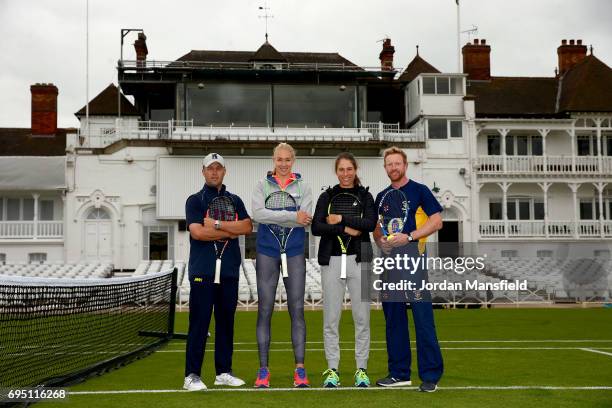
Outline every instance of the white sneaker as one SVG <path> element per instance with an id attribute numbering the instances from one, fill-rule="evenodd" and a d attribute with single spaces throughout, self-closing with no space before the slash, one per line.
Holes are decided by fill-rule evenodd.
<path id="1" fill-rule="evenodd" d="M 223 373 L 221 374 L 216 376 L 216 378 L 214 384 L 217 385 L 225 385 L 234 387 L 238 387 L 244 385 L 245 383 L 242 379 L 235 377 L 229 373 Z"/>
<path id="2" fill-rule="evenodd" d="M 191 373 L 193 374 L 189 374 L 189 376 L 185 377 L 183 388 L 189 391 L 196 391 L 203 390 L 207 389 L 206 385 L 202 382 L 201 378 L 195 374 Z"/>

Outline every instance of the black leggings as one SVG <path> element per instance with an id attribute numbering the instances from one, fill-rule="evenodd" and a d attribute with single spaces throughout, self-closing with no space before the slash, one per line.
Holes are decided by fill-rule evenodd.
<path id="1" fill-rule="evenodd" d="M 267 367 L 269 354 L 272 311 L 273 313 L 280 270 L 280 258 L 274 258 L 258 253 L 256 259 L 256 273 L 258 300 L 258 313 L 256 331 L 259 352 L 260 366 Z M 291 323 L 291 336 L 296 364 L 303 364 L 305 355 L 306 328 L 304 317 L 304 302 L 306 269 L 304 254 L 287 258 L 288 273 L 289 277 L 283 280 L 287 294 L 287 302 Z"/>

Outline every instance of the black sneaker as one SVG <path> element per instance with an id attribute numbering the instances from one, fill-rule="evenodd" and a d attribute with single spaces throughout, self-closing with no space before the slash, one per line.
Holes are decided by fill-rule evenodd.
<path id="1" fill-rule="evenodd" d="M 402 380 L 394 377 L 388 376 L 387 377 L 377 380 L 376 383 L 378 386 L 387 387 L 411 386 L 411 381 L 409 380 Z"/>
<path id="2" fill-rule="evenodd" d="M 423 382 L 419 387 L 418 391 L 419 390 L 421 392 L 435 392 L 437 389 L 437 384 L 435 383 L 427 382 Z"/>

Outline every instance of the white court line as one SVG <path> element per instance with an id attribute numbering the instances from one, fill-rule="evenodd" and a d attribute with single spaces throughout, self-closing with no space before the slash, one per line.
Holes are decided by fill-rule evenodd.
<path id="1" fill-rule="evenodd" d="M 272 388 L 266 389 L 244 388 L 214 388 L 199 392 L 203 394 L 211 392 L 220 392 L 224 393 L 239 392 L 291 392 L 314 391 L 336 392 L 343 391 L 355 391 L 359 392 L 378 391 L 405 390 L 416 390 L 418 387 L 370 387 L 366 388 L 350 387 L 327 388 L 319 387 L 313 387 L 309 388 Z M 562 390 L 582 390 L 586 391 L 599 390 L 612 391 L 612 386 L 557 386 L 536 385 L 532 386 L 441 386 L 437 389 L 444 391 L 449 390 L 457 391 L 470 390 Z M 118 394 L 136 394 L 159 393 L 189 393 L 189 391 L 178 389 L 164 389 L 160 390 L 119 390 L 97 391 L 69 391 L 69 395 L 95 395 Z"/>
<path id="2" fill-rule="evenodd" d="M 612 347 L 598 347 L 599 350 L 576 347 L 441 347 L 441 350 L 472 350 L 476 351 L 489 350 L 520 350 L 524 351 L 535 350 L 580 350 L 612 356 L 612 353 L 605 352 L 600 350 L 612 350 Z M 60 355 L 118 355 L 129 352 L 129 350 L 121 351 L 116 350 L 107 352 L 89 352 L 85 351 L 69 352 L 51 352 L 7 353 L 6 356 L 13 356 Z M 185 353 L 185 348 L 177 349 L 157 350 L 153 353 Z M 269 352 L 293 352 L 293 348 L 270 348 Z M 258 352 L 258 349 L 234 349 L 233 352 Z M 312 352 L 319 352 L 326 350 L 323 348 L 308 348 L 307 351 Z M 386 351 L 386 348 L 370 348 L 369 351 Z M 340 351 L 353 351 L 355 348 L 341 348 Z M 206 351 L 215 352 L 214 347 Z M 411 347 L 411 350 L 416 350 L 416 347 Z"/>
<path id="3" fill-rule="evenodd" d="M 609 356 L 612 356 L 612 353 L 602 351 L 589 348 L 581 348 L 579 349 L 584 351 L 601 354 Z"/>
<path id="4" fill-rule="evenodd" d="M 589 342 L 600 343 L 612 343 L 612 339 L 577 339 L 573 340 L 569 339 L 552 339 L 548 340 L 438 340 L 439 343 L 550 343 L 585 343 Z M 233 342 L 237 345 L 253 345 L 258 344 L 255 342 Z M 269 344 L 292 344 L 291 341 L 274 341 Z M 323 341 L 307 341 L 306 344 L 323 344 Z M 386 340 L 371 340 L 370 343 L 386 343 Z M 355 343 L 351 340 L 346 341 L 341 341 L 338 343 Z M 182 344 L 177 341 L 175 342 L 169 343 L 169 345 Z M 411 340 L 410 343 L 416 343 L 416 340 Z M 214 340 L 214 336 L 209 339 Z"/>
<path id="5" fill-rule="evenodd" d="M 488 350 L 560 350 L 583 350 L 587 351 L 591 349 L 575 347 L 441 347 L 441 350 L 473 350 L 477 351 Z M 179 350 L 159 350 L 155 353 L 185 353 L 184 348 Z M 270 352 L 292 352 L 293 348 L 276 349 L 271 347 Z M 257 352 L 257 349 L 234 349 L 233 352 Z M 307 348 L 306 350 L 310 352 L 315 351 L 325 351 L 325 348 Z M 369 351 L 386 351 L 386 348 L 370 348 Z M 340 351 L 353 351 L 355 348 L 341 348 Z M 214 352 L 214 349 L 209 349 L 206 351 Z M 412 346 L 411 350 L 416 350 L 416 348 Z M 608 355 L 610 353 L 601 352 Z"/>
<path id="6" fill-rule="evenodd" d="M 579 339 L 575 340 L 565 339 L 559 340 L 558 338 L 554 340 L 438 340 L 439 343 L 592 343 L 612 343 L 612 340 L 604 339 L 595 339 L 591 340 L 587 339 Z M 234 342 L 233 345 L 257 345 L 257 342 Z M 274 341 L 269 343 L 272 345 L 277 344 L 292 344 L 292 341 Z M 323 344 L 323 341 L 307 341 L 306 344 Z M 384 344 L 387 340 L 371 340 L 370 343 L 379 343 Z M 170 346 L 179 345 L 183 346 L 183 342 L 172 342 L 167 345 Z M 354 344 L 354 341 L 341 341 L 338 343 L 347 343 Z M 416 340 L 411 340 L 410 343 L 416 343 Z M 210 340 L 213 341 L 215 337 L 211 337 Z"/>
<path id="7" fill-rule="evenodd" d="M 521 350 L 525 351 L 534 350 L 573 350 L 590 351 L 596 353 L 600 353 L 612 356 L 612 353 L 608 353 L 591 349 L 575 347 L 442 347 L 441 350 L 474 350 L 478 351 L 487 350 Z M 99 352 L 47 352 L 25 353 L 7 353 L 6 356 L 32 356 L 55 355 L 104 355 L 108 354 L 120 356 L 123 353 L 128 353 L 129 349 L 125 351 Z M 158 350 L 154 353 L 185 353 L 185 349 L 171 349 L 169 350 Z M 269 352 L 293 352 L 292 348 L 278 349 L 271 348 Z M 257 352 L 259 349 L 236 349 L 232 352 Z M 308 348 L 307 351 L 311 352 L 315 351 L 320 352 L 325 350 L 322 348 Z M 369 351 L 386 351 L 386 348 L 370 348 Z M 355 348 L 342 348 L 341 351 L 353 351 Z M 600 347 L 598 349 L 612 350 L 612 348 Z M 206 351 L 214 352 L 214 348 Z M 417 350 L 413 346 L 410 350 Z"/>

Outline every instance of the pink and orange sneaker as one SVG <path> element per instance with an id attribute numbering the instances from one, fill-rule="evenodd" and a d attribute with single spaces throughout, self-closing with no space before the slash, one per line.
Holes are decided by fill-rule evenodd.
<path id="1" fill-rule="evenodd" d="M 270 373 L 267 368 L 268 367 L 261 367 L 258 371 L 256 380 L 254 386 L 256 388 L 269 388 L 270 386 L 269 381 L 270 377 Z"/>
<path id="2" fill-rule="evenodd" d="M 307 377 L 306 371 L 304 367 L 297 367 L 294 372 L 294 387 L 301 388 L 306 388 L 310 386 L 309 381 Z"/>

